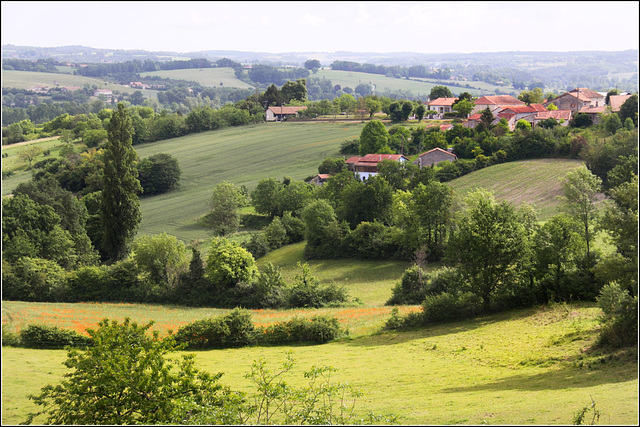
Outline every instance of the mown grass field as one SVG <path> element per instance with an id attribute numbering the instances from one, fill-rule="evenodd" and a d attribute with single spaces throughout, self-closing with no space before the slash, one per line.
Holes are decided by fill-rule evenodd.
<path id="1" fill-rule="evenodd" d="M 343 339 L 321 346 L 258 347 L 194 352 L 197 366 L 209 372 L 223 372 L 222 383 L 236 390 L 251 391 L 250 383 L 245 377 L 253 360 L 265 359 L 272 370 L 284 361 L 286 351 L 290 351 L 295 361 L 295 368 L 285 379 L 292 385 L 304 385 L 302 373 L 315 365 L 331 365 L 339 370 L 331 376 L 334 382 L 348 382 L 364 393 L 355 407 L 359 415 L 369 412 L 397 414 L 403 424 L 571 424 L 575 412 L 595 400 L 603 424 L 638 424 L 638 380 L 636 354 L 633 350 L 606 355 L 590 349 L 597 334 L 599 309 L 585 303 L 515 311 L 459 322 L 436 325 L 410 331 L 384 333 Z M 56 384 L 65 372 L 63 364 L 67 353 L 61 350 L 34 350 L 5 347 L 2 355 L 3 367 L 2 424 L 17 424 L 36 408 L 26 396 L 36 393 L 46 384 Z"/>
<path id="2" fill-rule="evenodd" d="M 310 77 L 316 77 L 330 79 L 333 85 L 339 84 L 343 87 L 349 87 L 353 89 L 360 83 L 370 83 L 375 85 L 376 92 L 382 92 L 402 90 L 411 92 L 416 96 L 427 98 L 433 87 L 441 84 L 429 79 L 411 79 L 411 80 L 388 77 L 382 75 L 366 73 L 337 70 L 320 70 L 315 74 L 311 74 Z M 448 86 L 453 93 L 469 92 L 473 95 L 491 94 L 499 87 L 479 82 L 455 82 L 464 85 L 469 84 L 471 88 L 456 86 Z M 503 92 L 513 88 L 500 87 Z"/>
<path id="3" fill-rule="evenodd" d="M 180 80 L 195 81 L 203 86 L 214 87 L 247 88 L 252 88 L 254 87 L 240 80 L 236 77 L 232 68 L 227 67 L 221 68 L 189 69 L 167 70 L 140 73 L 141 77 L 156 76 L 164 78 Z"/>
<path id="4" fill-rule="evenodd" d="M 137 90 L 121 85 L 105 82 L 104 80 L 76 75 L 40 72 L 19 71 L 11 70 L 2 70 L 2 86 L 10 88 L 30 89 L 35 86 L 41 86 L 54 87 L 56 82 L 61 86 L 73 86 L 96 85 L 100 88 L 104 89 L 117 90 L 121 92 L 131 93 Z M 149 90 L 145 90 L 141 92 L 147 97 L 156 96 L 157 91 Z"/>
<path id="5" fill-rule="evenodd" d="M 567 173 L 583 164 L 580 160 L 558 159 L 536 159 L 523 161 L 509 162 L 492 166 L 476 171 L 453 180 L 449 183 L 454 190 L 456 197 L 463 198 L 465 194 L 477 188 L 484 188 L 493 192 L 498 200 L 506 200 L 518 206 L 524 203 L 530 203 L 537 211 L 539 220 L 545 220 L 559 213 L 560 202 L 557 197 L 562 195 L 561 181 Z"/>
<path id="6" fill-rule="evenodd" d="M 190 135 L 184 137 L 135 146 L 140 158 L 159 153 L 168 153 L 177 159 L 182 170 L 180 188 L 167 194 L 141 199 L 142 221 L 139 234 L 157 234 L 165 231 L 185 241 L 210 238 L 209 232 L 195 221 L 208 211 L 207 202 L 214 186 L 225 180 L 253 189 L 260 179 L 271 177 L 282 179 L 285 175 L 300 180 L 317 173 L 317 168 L 324 158 L 339 155 L 339 148 L 342 141 L 359 137 L 363 123 L 320 123 L 306 122 L 302 123 L 284 122 L 252 125 Z"/>

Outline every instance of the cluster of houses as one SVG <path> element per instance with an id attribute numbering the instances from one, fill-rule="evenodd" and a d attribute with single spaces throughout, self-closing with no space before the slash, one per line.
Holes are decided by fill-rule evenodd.
<path id="1" fill-rule="evenodd" d="M 567 126 L 573 115 L 580 113 L 590 115 L 593 121 L 597 122 L 600 115 L 608 111 L 615 112 L 619 111 L 622 104 L 629 98 L 631 94 L 609 96 L 609 101 L 605 102 L 607 94 L 591 90 L 587 88 L 576 88 L 542 104 L 528 104 L 509 95 L 482 96 L 474 101 L 475 106 L 463 126 L 473 128 L 480 123 L 482 110 L 489 109 L 495 118 L 493 124 L 497 124 L 502 118 L 506 120 L 511 130 L 515 129 L 516 123 L 520 120 L 526 120 L 534 127 L 544 120 L 551 118 L 555 119 L 563 126 Z M 383 161 L 408 162 L 409 158 L 399 154 L 368 154 L 364 156 L 353 156 L 346 160 L 347 168 L 354 173 L 357 178 L 364 181 L 370 177 L 378 174 L 378 165 Z M 421 168 L 434 166 L 441 162 L 454 161 L 458 158 L 449 150 L 435 148 L 419 155 L 413 163 Z M 424 103 L 428 108 L 437 112 L 434 118 L 442 118 L 445 114 L 453 111 L 452 106 L 459 98 L 439 98 Z M 270 107 L 267 111 L 267 121 L 283 120 L 288 115 L 296 115 L 299 110 L 307 107 Z M 321 186 L 332 176 L 327 174 L 317 174 L 309 182 Z M 448 124 L 438 125 L 442 131 L 449 130 L 454 125 Z M 550 104 L 554 104 L 557 109 L 548 110 Z"/>
<path id="2" fill-rule="evenodd" d="M 600 115 L 609 110 L 614 112 L 619 111 L 621 105 L 632 95 L 610 95 L 608 105 L 606 101 L 606 93 L 599 92 L 586 88 L 576 88 L 542 104 L 527 104 L 510 95 L 482 96 L 474 101 L 475 106 L 469 116 L 464 126 L 472 128 L 480 123 L 481 112 L 488 108 L 495 118 L 494 125 L 504 118 L 512 131 L 519 120 L 525 120 L 536 126 L 542 121 L 552 118 L 558 121 L 563 126 L 567 126 L 574 115 L 580 113 L 590 115 L 594 123 L 598 121 Z M 439 98 L 425 103 L 428 108 L 437 112 L 434 118 L 442 118 L 445 114 L 453 111 L 453 105 L 459 98 Z M 550 104 L 556 105 L 556 110 L 547 110 Z"/>
<path id="3" fill-rule="evenodd" d="M 156 90 L 165 89 L 167 85 L 161 84 L 155 84 L 151 85 L 145 84 L 141 82 L 129 82 L 129 86 L 130 88 L 146 90 L 144 89 L 152 89 Z"/>

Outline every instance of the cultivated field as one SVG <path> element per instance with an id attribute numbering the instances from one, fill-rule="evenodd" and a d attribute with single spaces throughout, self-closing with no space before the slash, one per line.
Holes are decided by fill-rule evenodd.
<path id="1" fill-rule="evenodd" d="M 121 92 L 130 93 L 135 91 L 136 89 L 121 85 L 106 82 L 99 79 L 69 74 L 64 74 L 37 72 L 6 70 L 2 70 L 2 87 L 18 88 L 23 89 L 30 89 L 35 86 L 40 86 L 55 87 L 54 81 L 60 86 L 74 86 L 95 85 L 103 89 L 117 90 Z M 155 97 L 158 91 L 145 90 L 141 92 L 147 97 Z"/>
<path id="2" fill-rule="evenodd" d="M 228 67 L 222 68 L 188 69 L 168 70 L 140 73 L 141 77 L 154 76 L 158 76 L 164 78 L 180 80 L 194 81 L 204 86 L 212 87 L 249 88 L 254 87 L 240 80 L 236 77 L 232 68 Z"/>
<path id="3" fill-rule="evenodd" d="M 505 200 L 517 205 L 528 203 L 532 205 L 538 213 L 538 219 L 545 220 L 559 213 L 560 202 L 557 197 L 562 195 L 561 181 L 568 172 L 579 166 L 582 162 L 578 160 L 560 159 L 536 159 L 499 164 L 482 169 L 455 179 L 449 183 L 454 190 L 457 197 L 462 198 L 467 193 L 477 188 L 484 188 L 493 192 L 498 200 Z"/>
<path id="4" fill-rule="evenodd" d="M 317 173 L 317 168 L 324 158 L 339 155 L 340 144 L 345 140 L 359 137 L 362 127 L 362 123 L 300 123 L 286 122 L 252 125 L 190 135 L 184 137 L 135 146 L 140 158 L 159 153 L 169 153 L 177 159 L 182 170 L 182 177 L 179 190 L 162 195 L 141 199 L 142 219 L 140 234 L 156 234 L 165 231 L 185 241 L 209 238 L 208 231 L 197 224 L 196 220 L 208 211 L 207 201 L 214 186 L 226 179 L 238 185 L 246 185 L 251 191 L 260 179 L 271 177 L 282 179 L 285 175 L 300 180 Z"/>
<path id="5" fill-rule="evenodd" d="M 319 70 L 317 74 L 312 74 L 311 77 L 317 77 L 330 79 L 333 85 L 339 84 L 344 87 L 351 87 L 353 90 L 359 83 L 370 83 L 374 84 L 376 88 L 376 92 L 381 92 L 403 90 L 411 92 L 415 95 L 426 98 L 433 87 L 440 84 L 431 79 L 413 79 L 409 80 L 389 77 L 382 75 L 366 73 L 335 70 Z M 448 86 L 452 92 L 458 94 L 466 91 L 473 95 L 492 94 L 498 88 L 504 92 L 508 92 L 515 89 L 511 87 L 500 87 L 480 82 L 455 82 L 463 86 Z M 468 83 L 472 88 L 463 87 Z"/>
<path id="6" fill-rule="evenodd" d="M 244 378 L 253 360 L 264 358 L 270 368 L 277 368 L 284 360 L 286 351 L 290 351 L 296 363 L 294 371 L 285 379 L 293 385 L 302 385 L 304 381 L 301 374 L 313 365 L 331 365 L 339 370 L 331 376 L 335 382 L 348 382 L 365 394 L 358 401 L 357 412 L 396 413 L 403 424 L 571 424 L 575 412 L 594 401 L 602 414 L 600 424 L 638 424 L 638 384 L 636 356 L 631 352 L 619 352 L 612 355 L 602 355 L 590 349 L 597 333 L 599 309 L 584 303 L 514 311 L 461 322 L 449 323 L 403 332 L 391 332 L 343 339 L 321 346 L 258 347 L 194 352 L 197 366 L 209 372 L 223 372 L 222 383 L 238 390 L 250 391 L 248 380 Z M 26 396 L 38 392 L 44 385 L 57 383 L 65 372 L 63 364 L 66 354 L 61 350 L 34 350 L 5 347 L 2 354 L 3 370 L 2 423 L 17 424 L 36 408 Z"/>

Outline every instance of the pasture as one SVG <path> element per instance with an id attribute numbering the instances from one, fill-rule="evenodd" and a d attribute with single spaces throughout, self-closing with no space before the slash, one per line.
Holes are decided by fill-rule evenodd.
<path id="1" fill-rule="evenodd" d="M 228 67 L 221 68 L 189 69 L 167 70 L 139 73 L 142 78 L 150 76 L 158 76 L 163 78 L 181 80 L 194 81 L 205 87 L 223 87 L 247 89 L 254 87 L 240 80 L 236 77 L 232 68 Z"/>
<path id="2" fill-rule="evenodd" d="M 426 98 L 434 86 L 441 85 L 432 79 L 409 79 L 411 80 L 389 77 L 382 75 L 366 73 L 335 70 L 319 70 L 317 74 L 313 74 L 309 77 L 316 77 L 330 79 L 333 85 L 339 84 L 343 87 L 349 87 L 353 89 L 360 83 L 370 83 L 375 85 L 376 92 L 382 92 L 402 90 L 411 92 L 416 97 Z M 480 82 L 456 82 L 459 86 L 447 86 L 455 95 L 465 91 L 470 93 L 475 96 L 494 93 L 497 88 L 505 92 L 514 89 L 509 87 L 499 87 Z M 470 88 L 464 87 L 466 84 L 470 84 Z"/>
<path id="3" fill-rule="evenodd" d="M 511 162 L 490 166 L 452 180 L 448 183 L 453 189 L 457 198 L 462 199 L 465 194 L 477 188 L 484 188 L 493 192 L 498 200 L 505 200 L 518 206 L 524 203 L 529 203 L 537 210 L 539 220 L 546 220 L 559 213 L 560 202 L 557 197 L 562 195 L 561 181 L 568 172 L 582 164 L 581 160 L 557 159 L 537 159 Z"/>
<path id="4" fill-rule="evenodd" d="M 638 383 L 636 355 L 633 350 L 621 351 L 609 355 L 590 349 L 598 331 L 597 317 L 601 311 L 592 304 L 580 303 L 513 311 L 459 322 L 440 324 L 404 332 L 387 332 L 365 336 L 349 337 L 320 346 L 256 347 L 194 352 L 197 367 L 210 372 L 224 372 L 220 382 L 236 390 L 251 391 L 250 385 L 245 376 L 253 360 L 264 359 L 273 370 L 284 361 L 286 351 L 290 351 L 295 361 L 294 370 L 284 378 L 297 387 L 305 383 L 301 373 L 316 365 L 331 365 L 339 370 L 331 376 L 333 381 L 349 383 L 364 393 L 356 405 L 356 412 L 396 413 L 403 424 L 572 424 L 574 413 L 595 400 L 603 424 L 638 424 Z M 36 408 L 26 396 L 37 393 L 44 385 L 57 383 L 66 371 L 62 363 L 66 357 L 64 350 L 39 350 L 5 347 L 2 356 L 3 368 L 2 424 L 17 424 Z"/>
<path id="5" fill-rule="evenodd" d="M 207 202 L 214 186 L 226 179 L 238 185 L 246 185 L 251 191 L 260 179 L 272 177 L 279 179 L 289 176 L 295 179 L 303 179 L 316 173 L 318 166 L 325 157 L 340 156 L 339 148 L 342 141 L 359 137 L 363 123 L 341 123 L 285 122 L 241 126 L 134 146 L 141 159 L 159 153 L 168 153 L 177 159 L 183 172 L 179 189 L 169 193 L 141 199 L 142 221 L 139 234 L 156 234 L 165 231 L 185 241 L 209 238 L 208 230 L 197 224 L 196 220 L 207 212 Z"/>
<path id="6" fill-rule="evenodd" d="M 2 70 L 2 87 L 25 89 L 30 89 L 35 86 L 55 87 L 57 82 L 59 86 L 74 86 L 95 85 L 102 89 L 108 89 L 127 93 L 131 93 L 137 90 L 127 86 L 111 83 L 95 78 L 86 77 L 77 75 L 39 72 L 20 71 L 10 70 Z M 147 97 L 155 97 L 157 92 L 152 90 L 145 90 L 141 92 Z"/>

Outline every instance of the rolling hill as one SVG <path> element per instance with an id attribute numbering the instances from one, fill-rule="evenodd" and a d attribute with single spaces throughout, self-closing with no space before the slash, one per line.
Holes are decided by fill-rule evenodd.
<path id="1" fill-rule="evenodd" d="M 558 213 L 560 203 L 557 197 L 561 195 L 561 180 L 568 172 L 582 164 L 581 160 L 557 159 L 536 159 L 504 163 L 492 166 L 479 170 L 453 180 L 449 183 L 454 190 L 456 197 L 461 198 L 467 193 L 476 188 L 484 188 L 494 192 L 497 199 L 508 201 L 516 205 L 524 203 L 529 203 L 537 210 L 540 220 L 546 220 Z"/>
<path id="2" fill-rule="evenodd" d="M 233 68 L 226 67 L 224 68 L 186 69 L 168 70 L 140 73 L 141 77 L 156 76 L 164 78 L 180 80 L 194 81 L 203 86 L 210 87 L 225 87 L 247 89 L 254 87 L 236 78 Z"/>

